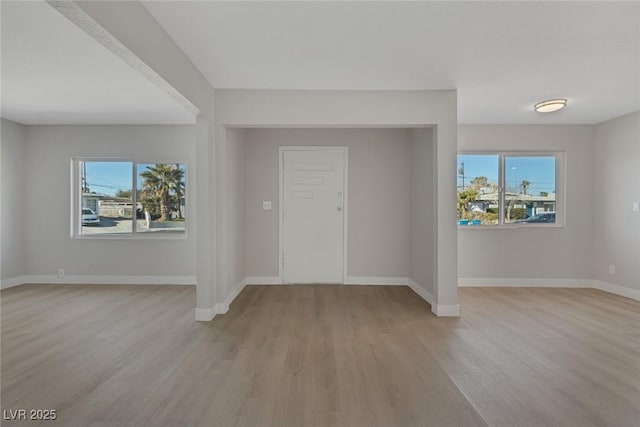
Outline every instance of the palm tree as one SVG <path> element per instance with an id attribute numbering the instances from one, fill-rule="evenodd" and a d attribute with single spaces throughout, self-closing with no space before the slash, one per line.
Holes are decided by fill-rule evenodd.
<path id="1" fill-rule="evenodd" d="M 175 166 L 167 164 L 156 164 L 153 166 L 147 166 L 147 170 L 139 174 L 144 180 L 142 190 L 142 203 L 146 210 L 150 211 L 155 210 L 153 205 L 158 205 L 160 213 L 160 220 L 165 221 L 169 219 L 170 203 L 170 195 L 171 191 L 181 192 L 181 189 L 176 191 L 176 187 L 181 187 L 183 172 L 178 165 Z"/>
<path id="2" fill-rule="evenodd" d="M 520 185 L 523 191 L 523 194 L 526 195 L 527 193 L 527 189 L 530 185 L 530 182 L 526 180 L 523 180 Z"/>
<path id="3" fill-rule="evenodd" d="M 469 190 L 461 191 L 457 192 L 457 202 L 458 212 L 461 219 L 467 211 L 466 208 L 468 202 L 476 200 L 478 193 L 470 188 Z"/>
<path id="4" fill-rule="evenodd" d="M 181 169 L 179 164 L 175 164 L 174 175 L 174 190 L 176 194 L 178 217 L 179 219 L 183 219 L 181 200 L 184 193 L 184 170 Z"/>

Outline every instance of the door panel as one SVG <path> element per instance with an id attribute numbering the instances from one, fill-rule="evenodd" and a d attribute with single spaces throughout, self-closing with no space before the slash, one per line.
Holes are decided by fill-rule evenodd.
<path id="1" fill-rule="evenodd" d="M 343 283 L 344 251 L 343 244 L 344 230 L 344 153 L 340 151 L 317 150 L 319 151 L 283 151 L 283 252 L 284 256 L 283 279 L 285 283 Z"/>

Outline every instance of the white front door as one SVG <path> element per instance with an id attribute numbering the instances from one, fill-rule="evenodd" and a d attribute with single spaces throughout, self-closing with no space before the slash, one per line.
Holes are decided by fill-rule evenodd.
<path id="1" fill-rule="evenodd" d="M 283 252 L 283 282 L 288 283 L 344 283 L 344 257 L 345 153 L 339 149 L 311 151 L 307 150 L 283 150 Z"/>

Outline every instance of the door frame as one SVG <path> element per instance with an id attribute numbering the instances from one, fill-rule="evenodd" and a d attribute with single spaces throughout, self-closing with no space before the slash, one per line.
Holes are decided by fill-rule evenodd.
<path id="1" fill-rule="evenodd" d="M 344 157 L 343 184 L 343 213 L 344 217 L 343 226 L 343 254 L 342 277 L 342 285 L 346 282 L 348 262 L 348 146 L 278 146 L 279 164 L 279 245 L 278 274 L 280 282 L 284 284 L 283 268 L 284 256 L 284 198 L 283 194 L 284 188 L 284 151 L 341 151 Z"/>

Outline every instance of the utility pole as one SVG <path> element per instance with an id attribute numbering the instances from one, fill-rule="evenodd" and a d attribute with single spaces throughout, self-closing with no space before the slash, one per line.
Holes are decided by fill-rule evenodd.
<path id="1" fill-rule="evenodd" d="M 86 162 L 83 161 L 81 164 L 82 164 L 82 187 L 82 191 L 83 193 L 87 193 L 88 191 L 88 187 L 86 179 Z"/>
<path id="2" fill-rule="evenodd" d="M 458 170 L 458 175 L 462 177 L 462 191 L 465 191 L 465 171 L 464 160 L 463 163 L 462 161 Z"/>

